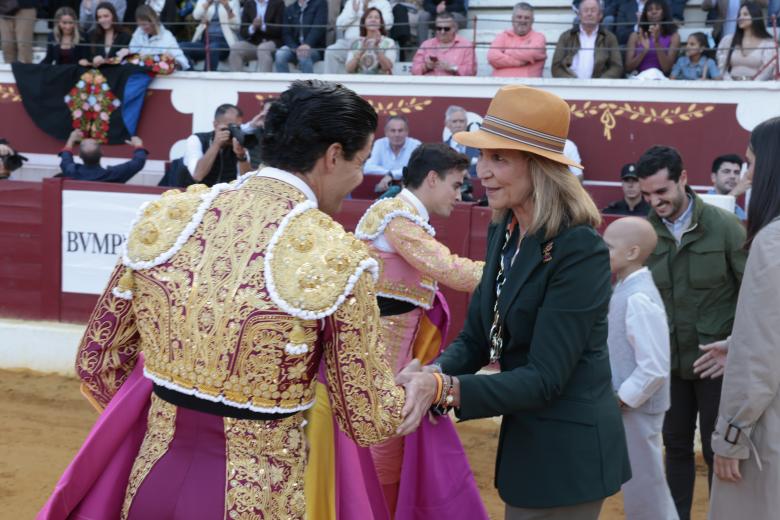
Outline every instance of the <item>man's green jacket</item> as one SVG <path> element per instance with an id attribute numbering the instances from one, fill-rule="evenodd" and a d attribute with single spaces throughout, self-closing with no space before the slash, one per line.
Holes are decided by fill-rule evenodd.
<path id="1" fill-rule="evenodd" d="M 692 371 L 693 362 L 702 354 L 698 346 L 727 338 L 731 334 L 738 294 L 746 260 L 746 252 L 743 247 L 746 236 L 744 228 L 735 215 L 706 203 L 688 188 L 694 204 L 690 228 L 683 235 L 679 246 L 666 226 L 653 210 L 648 218 L 658 236 L 658 244 L 647 262 L 664 302 L 669 322 L 671 350 L 671 373 L 684 379 L 699 379 Z"/>

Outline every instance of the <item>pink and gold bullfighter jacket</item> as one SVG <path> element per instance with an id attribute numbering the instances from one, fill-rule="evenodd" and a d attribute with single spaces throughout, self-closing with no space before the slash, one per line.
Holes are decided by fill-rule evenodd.
<path id="1" fill-rule="evenodd" d="M 371 253 L 379 265 L 379 280 L 376 286 L 377 295 L 412 303 L 427 310 L 431 307 L 439 283 L 459 291 L 470 292 L 475 289 L 481 278 L 484 262 L 476 261 L 453 254 L 445 245 L 435 239 L 435 229 L 428 223 L 429 216 L 424 204 L 410 191 L 405 189 L 395 198 L 381 199 L 369 207 L 357 225 L 355 236 L 371 244 Z"/>
<path id="2" fill-rule="evenodd" d="M 379 336 L 379 315 L 374 290 L 379 268 L 365 244 L 347 232 L 329 216 L 317 209 L 316 197 L 304 181 L 289 173 L 269 167 L 228 184 L 191 186 L 184 192 L 172 190 L 142 207 L 130 231 L 125 252 L 91 318 L 78 351 L 76 367 L 86 396 L 100 408 L 105 407 L 134 366 L 139 352 L 145 354 L 144 374 L 160 386 L 208 400 L 263 413 L 287 413 L 305 410 L 313 405 L 316 373 L 324 356 L 333 411 L 341 428 L 360 445 L 370 445 L 391 437 L 400 423 L 404 391 L 394 383 Z"/>

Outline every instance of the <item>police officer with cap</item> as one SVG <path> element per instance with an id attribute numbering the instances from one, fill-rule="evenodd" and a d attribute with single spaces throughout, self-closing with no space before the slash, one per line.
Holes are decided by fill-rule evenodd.
<path id="1" fill-rule="evenodd" d="M 632 162 L 623 166 L 621 170 L 621 185 L 623 192 L 623 198 L 610 204 L 602 210 L 603 214 L 634 216 L 647 217 L 651 208 L 642 197 L 635 166 Z"/>

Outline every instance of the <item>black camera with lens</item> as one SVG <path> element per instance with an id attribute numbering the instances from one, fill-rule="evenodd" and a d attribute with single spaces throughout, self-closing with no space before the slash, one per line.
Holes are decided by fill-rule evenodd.
<path id="1" fill-rule="evenodd" d="M 240 125 L 234 123 L 232 124 L 228 124 L 227 128 L 230 133 L 232 138 L 235 138 L 242 147 L 251 147 L 257 144 L 258 142 L 257 136 L 253 134 L 247 134 L 242 130 Z"/>
<path id="2" fill-rule="evenodd" d="M 12 172 L 22 167 L 24 162 L 29 160 L 28 158 L 14 151 L 10 154 L 0 155 L 0 161 L 2 161 L 3 166 L 6 171 Z M 5 139 L 0 139 L 0 145 L 4 144 L 10 148 L 10 143 Z"/>

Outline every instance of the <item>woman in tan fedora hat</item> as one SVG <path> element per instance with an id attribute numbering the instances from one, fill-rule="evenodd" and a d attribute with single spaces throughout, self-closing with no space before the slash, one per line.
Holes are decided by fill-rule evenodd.
<path id="1" fill-rule="evenodd" d="M 604 498 L 617 492 L 631 475 L 620 411 L 612 388 L 607 346 L 607 316 L 610 293 L 609 250 L 594 229 L 601 221 L 594 203 L 567 166 L 576 165 L 562 154 L 571 118 L 567 103 L 549 92 L 522 86 L 505 86 L 494 97 L 480 131 L 455 134 L 456 142 L 482 150 L 477 170 L 494 213 L 482 281 L 472 297 L 465 325 L 457 340 L 432 365 L 422 368 L 413 363 L 400 377 L 418 379 L 434 396 L 405 406 L 426 407 L 436 398 L 443 408 L 453 407 L 461 420 L 503 416 L 496 463 L 495 483 L 506 506 L 506 519 L 597 520 Z M 477 370 L 494 361 L 502 368 L 499 374 L 476 375 Z"/>

